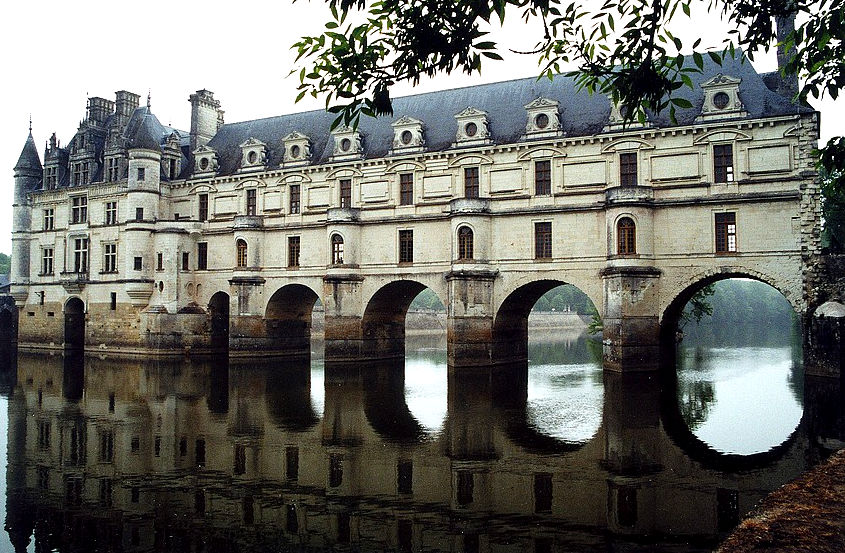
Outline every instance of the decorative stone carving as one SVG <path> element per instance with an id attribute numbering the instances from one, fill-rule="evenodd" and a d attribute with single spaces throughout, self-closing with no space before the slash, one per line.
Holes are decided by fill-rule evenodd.
<path id="1" fill-rule="evenodd" d="M 309 137 L 301 133 L 294 131 L 283 138 L 284 148 L 284 155 L 283 166 L 290 167 L 309 164 L 311 160 L 311 147 Z"/>
<path id="2" fill-rule="evenodd" d="M 403 116 L 392 124 L 394 131 L 394 137 L 390 154 L 398 154 L 423 151 L 425 146 L 424 131 L 424 126 L 423 122 L 408 116 Z"/>
<path id="3" fill-rule="evenodd" d="M 563 136 L 562 126 L 559 113 L 559 102 L 541 97 L 539 97 L 525 106 L 527 114 L 527 119 L 525 139 Z"/>
<path id="4" fill-rule="evenodd" d="M 469 107 L 454 116 L 458 126 L 455 146 L 470 146 L 492 144 L 489 126 L 488 114 L 481 110 L 471 107 Z"/>
<path id="5" fill-rule="evenodd" d="M 701 113 L 695 120 L 699 121 L 744 117 L 748 115 L 740 98 L 739 91 L 740 79 L 719 73 L 711 79 L 700 85 L 704 91 L 704 101 L 701 109 Z"/>
<path id="6" fill-rule="evenodd" d="M 334 161 L 357 159 L 363 158 L 363 137 L 359 131 L 346 126 L 342 126 L 335 129 L 332 133 L 334 144 L 332 159 Z"/>
<path id="7" fill-rule="evenodd" d="M 609 98 L 611 105 L 611 111 L 609 116 L 607 125 L 602 129 L 606 132 L 627 129 L 634 129 L 649 128 L 654 125 L 648 119 L 648 115 L 646 112 L 646 119 L 645 123 L 641 123 L 639 120 L 635 119 L 626 123 L 624 119 L 625 114 L 623 110 L 623 107 L 613 102 L 612 98 Z"/>
<path id="8" fill-rule="evenodd" d="M 216 150 L 205 145 L 203 145 L 196 149 L 193 153 L 195 161 L 194 170 L 194 175 L 197 176 L 214 175 L 219 167 L 218 158 Z"/>
<path id="9" fill-rule="evenodd" d="M 239 145 L 242 151 L 242 157 L 240 167 L 240 171 L 254 171 L 263 169 L 266 163 L 267 148 L 265 143 L 253 137 L 251 137 Z"/>

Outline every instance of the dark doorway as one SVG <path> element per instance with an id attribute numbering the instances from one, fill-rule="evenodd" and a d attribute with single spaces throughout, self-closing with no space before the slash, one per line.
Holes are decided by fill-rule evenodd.
<path id="1" fill-rule="evenodd" d="M 66 350 L 73 350 L 80 351 L 84 349 L 85 339 L 85 305 L 81 299 L 74 297 L 66 301 L 64 312 L 65 316 L 64 345 Z"/>
<path id="2" fill-rule="evenodd" d="M 211 298 L 208 305 L 210 319 L 211 341 L 211 346 L 217 349 L 228 350 L 229 342 L 229 295 L 224 292 L 217 292 Z"/>

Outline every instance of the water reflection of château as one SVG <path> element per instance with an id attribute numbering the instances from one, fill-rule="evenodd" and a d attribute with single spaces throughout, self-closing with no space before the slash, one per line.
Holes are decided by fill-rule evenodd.
<path id="1" fill-rule="evenodd" d="M 448 414 L 439 433 L 427 433 L 406 407 L 402 366 L 326 368 L 324 413 L 312 408 L 309 361 L 226 366 L 217 362 L 122 361 L 22 355 L 3 374 L 10 392 L 6 529 L 18 552 L 34 539 L 36 551 L 235 551 L 351 549 L 366 551 L 677 551 L 677 543 L 692 543 L 686 550 L 708 550 L 756 501 L 821 457 L 824 438 L 841 437 L 841 413 L 830 418 L 836 399 L 814 395 L 796 432 L 770 453 L 746 457 L 723 455 L 710 450 L 684 430 L 673 392 L 652 379 L 604 374 L 604 418 L 596 434 L 585 443 L 570 443 L 542 435 L 526 420 L 526 367 L 448 371 Z M 807 397 L 820 392 L 807 381 Z"/>

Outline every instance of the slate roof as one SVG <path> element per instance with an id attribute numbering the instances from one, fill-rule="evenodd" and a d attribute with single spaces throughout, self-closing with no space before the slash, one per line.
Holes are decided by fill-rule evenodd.
<path id="1" fill-rule="evenodd" d="M 365 158 L 378 158 L 388 155 L 394 137 L 391 123 L 405 115 L 424 121 L 425 129 L 426 151 L 441 151 L 452 147 L 457 129 L 454 115 L 470 106 L 487 112 L 493 141 L 497 144 L 514 143 L 522 139 L 528 117 L 523 106 L 540 97 L 559 101 L 563 131 L 569 136 L 588 136 L 601 133 L 609 117 L 611 106 L 607 97 L 576 90 L 573 78 L 558 75 L 554 80 L 529 78 L 441 91 L 396 98 L 393 102 L 394 116 L 361 119 L 359 130 L 364 137 Z M 279 167 L 283 154 L 283 137 L 294 131 L 307 135 L 312 142 L 312 164 L 327 163 L 332 153 L 332 142 L 329 130 L 335 115 L 319 110 L 224 125 L 207 145 L 218 152 L 219 174 L 226 175 L 236 173 L 241 159 L 240 144 L 252 137 L 267 143 L 267 168 Z M 741 52 L 736 58 L 725 59 L 721 67 L 706 56 L 703 72 L 689 74 L 694 86 L 681 88 L 676 95 L 690 101 L 693 107 L 676 111 L 677 126 L 691 125 L 700 113 L 705 96 L 699 85 L 719 73 L 741 78 L 740 97 L 750 118 L 813 112 L 811 107 L 797 106 L 771 90 Z M 650 117 L 650 122 L 657 127 L 673 126 L 667 111 Z"/>
<path id="2" fill-rule="evenodd" d="M 137 148 L 143 148 L 158 151 L 173 132 L 180 138 L 181 145 L 187 145 L 189 138 L 189 133 L 161 124 L 157 117 L 152 113 L 148 107 L 144 106 L 135 109 L 124 132 L 124 137 L 127 141 L 126 145 L 128 149 Z"/>
<path id="3" fill-rule="evenodd" d="M 37 148 L 34 141 L 31 131 L 30 132 L 18 160 L 14 168 L 15 170 L 28 169 L 38 171 L 42 171 L 42 166 Z"/>

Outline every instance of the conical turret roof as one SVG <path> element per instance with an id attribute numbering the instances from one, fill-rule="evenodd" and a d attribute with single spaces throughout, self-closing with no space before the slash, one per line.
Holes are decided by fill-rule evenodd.
<path id="1" fill-rule="evenodd" d="M 16 171 L 21 170 L 31 170 L 40 171 L 42 170 L 42 166 L 36 145 L 35 144 L 31 131 L 30 132 L 20 155 L 20 156 L 14 168 Z"/>

